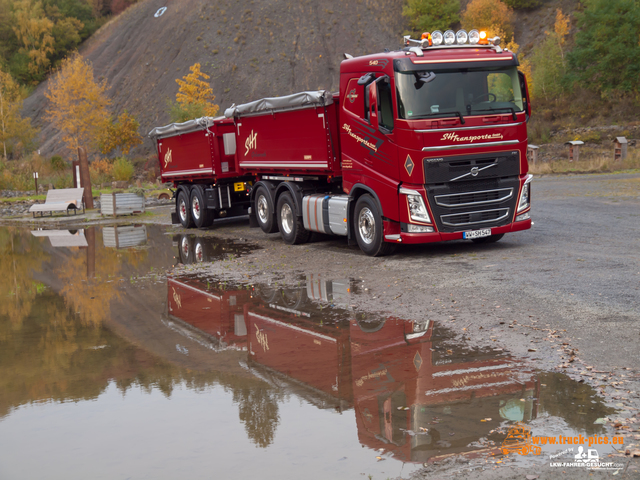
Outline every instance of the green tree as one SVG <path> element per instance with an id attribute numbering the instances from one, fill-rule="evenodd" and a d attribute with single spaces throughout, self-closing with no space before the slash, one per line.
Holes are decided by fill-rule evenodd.
<path id="1" fill-rule="evenodd" d="M 18 144 L 29 145 L 35 136 L 37 131 L 31 126 L 30 118 L 22 118 L 20 111 L 22 107 L 22 97 L 18 86 L 9 73 L 6 73 L 0 70 L 0 141 L 2 144 L 2 153 L 5 159 L 7 158 L 7 147 L 15 146 Z"/>
<path id="2" fill-rule="evenodd" d="M 638 33 L 640 29 L 640 3 L 636 0 L 586 0 L 586 7 L 584 11 L 576 14 L 578 30 L 575 36 L 575 47 L 568 55 L 568 59 L 572 81 L 581 83 L 586 87 L 601 93 L 612 90 L 640 92 L 640 45 Z"/>
<path id="3" fill-rule="evenodd" d="M 459 20 L 460 0 L 407 0 L 407 3 L 403 6 L 402 15 L 407 18 L 409 25 L 413 32 L 420 33 L 425 31 L 442 30 L 446 29 L 457 23 Z"/>

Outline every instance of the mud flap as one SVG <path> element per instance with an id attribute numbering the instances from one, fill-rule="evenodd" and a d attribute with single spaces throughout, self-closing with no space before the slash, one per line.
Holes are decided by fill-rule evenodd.
<path id="1" fill-rule="evenodd" d="M 171 212 L 171 223 L 174 224 L 180 224 L 180 221 L 177 212 Z"/>

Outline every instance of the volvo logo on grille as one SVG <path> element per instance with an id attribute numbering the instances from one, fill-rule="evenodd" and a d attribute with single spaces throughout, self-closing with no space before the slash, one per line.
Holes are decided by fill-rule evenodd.
<path id="1" fill-rule="evenodd" d="M 479 169 L 478 167 L 474 167 L 470 170 L 470 174 L 474 177 L 478 175 Z"/>
<path id="2" fill-rule="evenodd" d="M 481 168 L 477 167 L 472 167 L 472 169 L 467 173 L 451 179 L 450 181 L 455 181 L 470 176 L 476 177 L 479 173 L 490 168 L 497 166 L 497 163 L 493 163 L 488 165 Z"/>

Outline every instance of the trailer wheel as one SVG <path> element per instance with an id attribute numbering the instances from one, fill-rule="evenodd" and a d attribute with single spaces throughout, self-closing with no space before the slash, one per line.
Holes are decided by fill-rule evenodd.
<path id="1" fill-rule="evenodd" d="M 274 210 L 271 197 L 265 187 L 260 186 L 256 192 L 255 201 L 256 219 L 261 229 L 266 233 L 274 233 L 278 231 L 278 227 L 274 219 Z"/>
<path id="2" fill-rule="evenodd" d="M 479 244 L 483 244 L 494 243 L 500 240 L 505 235 L 503 234 L 498 234 L 494 235 L 491 235 L 487 237 L 478 238 L 472 239 L 472 242 Z"/>
<path id="3" fill-rule="evenodd" d="M 375 201 L 370 195 L 366 194 L 358 198 L 356 203 L 354 215 L 355 221 L 355 234 L 357 242 L 361 250 L 366 254 L 370 256 L 384 256 L 392 253 L 395 248 L 395 244 L 388 243 L 383 241 L 383 231 L 382 218 Z"/>
<path id="4" fill-rule="evenodd" d="M 212 225 L 214 219 L 211 212 L 207 207 L 202 187 L 197 186 L 192 189 L 191 196 L 191 214 L 195 226 L 201 229 L 206 228 Z"/>
<path id="5" fill-rule="evenodd" d="M 176 208 L 181 225 L 185 228 L 190 228 L 194 225 L 190 210 L 190 206 L 189 197 L 185 190 L 180 190 L 177 197 L 176 204 Z"/>
<path id="6" fill-rule="evenodd" d="M 180 251 L 180 260 L 182 264 L 187 265 L 193 263 L 194 256 L 193 251 L 193 241 L 188 235 L 183 235 L 180 239 L 180 243 L 179 247 Z"/>
<path id="7" fill-rule="evenodd" d="M 277 220 L 279 229 L 284 242 L 291 245 L 296 244 L 301 244 L 307 242 L 311 233 L 304 228 L 302 218 L 296 215 L 295 204 L 290 192 L 285 192 L 280 195 L 277 204 Z"/>

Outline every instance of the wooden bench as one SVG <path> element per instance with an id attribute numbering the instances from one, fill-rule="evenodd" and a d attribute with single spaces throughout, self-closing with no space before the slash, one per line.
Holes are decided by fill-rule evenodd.
<path id="1" fill-rule="evenodd" d="M 45 212 L 49 212 L 52 217 L 53 212 L 66 211 L 69 215 L 69 210 L 73 209 L 75 215 L 81 204 L 83 214 L 85 211 L 83 196 L 84 188 L 70 188 L 68 189 L 53 189 L 48 191 L 44 204 L 35 204 L 30 207 L 29 212 L 32 212 L 35 219 L 36 212 L 40 212 L 42 217 Z"/>

